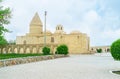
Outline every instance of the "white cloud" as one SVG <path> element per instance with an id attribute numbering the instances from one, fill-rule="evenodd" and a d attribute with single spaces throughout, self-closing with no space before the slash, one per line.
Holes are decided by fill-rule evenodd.
<path id="1" fill-rule="evenodd" d="M 90 23 L 96 23 L 99 19 L 100 21 L 100 17 L 97 13 L 97 12 L 92 10 L 92 11 L 87 12 L 85 15 L 84 20 Z"/>

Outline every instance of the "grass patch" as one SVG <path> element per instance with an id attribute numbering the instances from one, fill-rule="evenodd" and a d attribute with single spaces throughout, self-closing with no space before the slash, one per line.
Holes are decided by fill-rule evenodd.
<path id="1" fill-rule="evenodd" d="M 118 74 L 120 75 L 120 71 L 112 71 L 113 73 Z"/>
<path id="2" fill-rule="evenodd" d="M 23 57 L 36 56 L 43 56 L 43 54 L 37 54 L 39 53 L 31 54 L 18 54 L 12 53 L 10 54 L 0 54 L 0 60 L 3 59 L 5 59 L 16 58 Z"/>

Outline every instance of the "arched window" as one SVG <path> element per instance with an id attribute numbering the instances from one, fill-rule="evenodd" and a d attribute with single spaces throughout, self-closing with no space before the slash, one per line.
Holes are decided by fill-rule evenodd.
<path id="1" fill-rule="evenodd" d="M 94 48 L 90 49 L 93 50 L 93 49 Z"/>
<path id="2" fill-rule="evenodd" d="M 110 52 L 110 49 L 108 47 L 107 52 Z"/>
<path id="3" fill-rule="evenodd" d="M 53 44 L 54 41 L 54 37 L 51 37 L 51 41 Z"/>
<path id="4" fill-rule="evenodd" d="M 62 31 L 62 26 L 61 29 Z"/>
<path id="5" fill-rule="evenodd" d="M 24 39 L 23 44 L 26 44 L 26 40 L 25 41 Z"/>

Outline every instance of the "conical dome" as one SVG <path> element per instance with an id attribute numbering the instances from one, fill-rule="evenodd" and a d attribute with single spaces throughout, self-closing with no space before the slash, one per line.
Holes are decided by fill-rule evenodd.
<path id="1" fill-rule="evenodd" d="M 36 13 L 33 18 L 30 24 L 31 25 L 43 25 L 37 12 Z"/>
<path id="2" fill-rule="evenodd" d="M 41 21 L 39 16 L 37 12 L 36 12 L 30 24 L 30 34 L 34 35 L 38 35 L 43 33 L 43 28 L 42 21 Z"/>

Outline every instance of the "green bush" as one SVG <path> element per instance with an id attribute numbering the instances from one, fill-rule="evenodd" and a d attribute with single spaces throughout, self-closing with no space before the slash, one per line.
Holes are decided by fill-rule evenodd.
<path id="1" fill-rule="evenodd" d="M 116 60 L 120 60 L 120 39 L 119 39 L 115 41 L 114 41 L 111 46 L 110 49 L 111 54 L 114 59 Z"/>
<path id="2" fill-rule="evenodd" d="M 42 51 L 44 55 L 50 55 L 50 48 L 48 47 L 43 47 Z"/>
<path id="3" fill-rule="evenodd" d="M 67 45 L 61 45 L 57 47 L 57 49 L 56 53 L 58 54 L 62 54 L 67 55 L 68 53 L 68 49 Z"/>
<path id="4" fill-rule="evenodd" d="M 97 52 L 100 53 L 102 52 L 102 49 L 98 48 L 100 49 L 97 49 Z"/>

